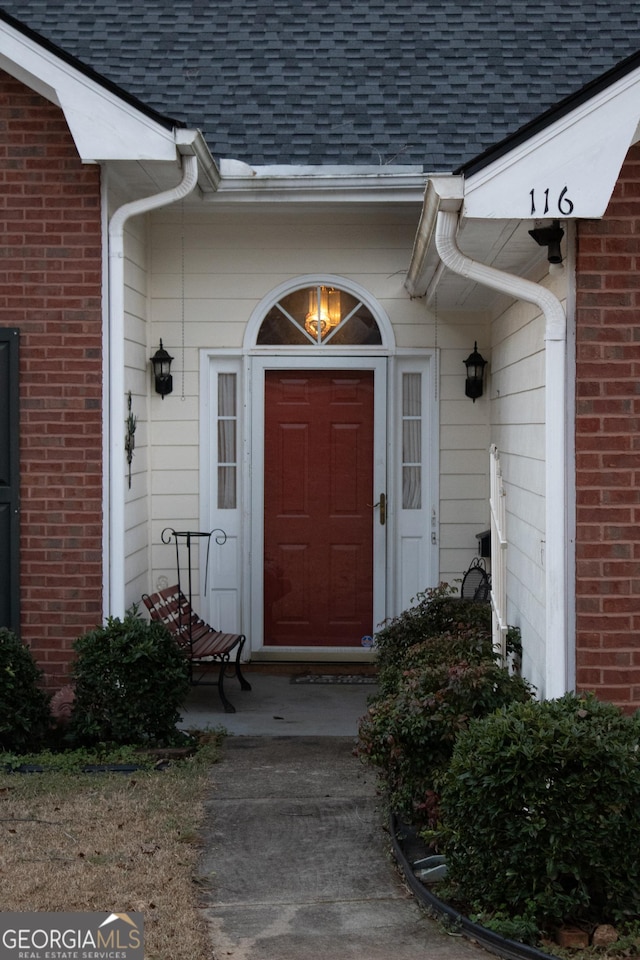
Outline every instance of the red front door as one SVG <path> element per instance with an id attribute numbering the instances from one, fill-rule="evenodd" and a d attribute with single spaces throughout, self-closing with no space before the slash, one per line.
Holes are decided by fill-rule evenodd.
<path id="1" fill-rule="evenodd" d="M 265 388 L 264 621 L 264 646 L 361 646 L 362 639 L 373 631 L 373 448 L 374 376 L 372 371 L 304 370 L 300 371 L 266 371 Z"/>

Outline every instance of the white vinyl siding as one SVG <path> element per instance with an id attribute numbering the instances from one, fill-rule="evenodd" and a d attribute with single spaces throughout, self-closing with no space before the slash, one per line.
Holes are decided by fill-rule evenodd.
<path id="1" fill-rule="evenodd" d="M 439 519 L 440 579 L 459 587 L 464 573 L 478 550 L 477 534 L 489 528 L 489 490 L 488 453 L 490 440 L 489 423 L 489 375 L 485 371 L 485 394 L 474 403 L 465 396 L 465 360 L 477 339 L 483 357 L 489 359 L 489 352 L 485 346 L 489 338 L 489 329 L 478 323 L 473 327 L 459 329 L 448 317 L 446 324 L 442 323 L 438 331 L 439 353 L 440 465 L 440 514 Z"/>
<path id="2" fill-rule="evenodd" d="M 131 395 L 131 413 L 135 420 L 134 447 L 131 465 L 131 482 L 125 481 L 125 601 L 127 607 L 140 600 L 141 593 L 148 589 L 147 571 L 148 566 L 149 524 L 151 512 L 148 483 L 149 457 L 149 400 L 148 347 L 147 342 L 148 326 L 146 224 L 143 218 L 134 218 L 128 221 L 125 231 L 124 294 L 125 316 L 125 393 Z"/>
<path id="3" fill-rule="evenodd" d="M 523 674 L 540 690 L 544 689 L 545 665 L 545 436 L 545 368 L 544 345 L 545 319 L 532 304 L 515 303 L 494 321 L 492 332 L 492 422 L 491 439 L 500 452 L 500 462 L 506 498 L 506 524 L 509 542 L 507 556 L 506 586 L 508 601 L 506 613 L 508 624 L 520 627 L 523 639 Z M 553 287 L 553 275 L 544 282 Z M 557 416 L 565 416 L 565 411 L 557 411 Z"/>
<path id="4" fill-rule="evenodd" d="M 151 422 L 152 459 L 149 465 L 148 485 L 152 493 L 152 547 L 147 565 L 145 588 L 157 586 L 159 578 L 173 576 L 174 561 L 159 537 L 165 525 L 177 529 L 228 528 L 228 516 L 210 519 L 212 489 L 203 490 L 203 475 L 214 467 L 210 452 L 202 448 L 202 437 L 211 431 L 199 418 L 212 398 L 201 396 L 200 353 L 236 359 L 239 380 L 244 376 L 240 363 L 247 326 L 259 303 L 281 285 L 305 276 L 337 275 L 362 288 L 389 318 L 395 340 L 392 366 L 414 373 L 404 362 L 438 352 L 440 377 L 436 384 L 435 359 L 430 360 L 428 410 L 440 409 L 440 420 L 423 425 L 436 445 L 428 467 L 436 472 L 435 495 L 423 493 L 422 508 L 406 512 L 420 519 L 432 557 L 427 567 L 416 567 L 415 584 L 418 589 L 460 577 L 477 549 L 476 534 L 489 526 L 487 455 L 489 446 L 488 403 L 485 397 L 473 404 L 464 395 L 464 360 L 476 340 L 483 351 L 489 328 L 475 315 L 448 316 L 437 321 L 425 301 L 407 297 L 403 282 L 414 239 L 420 204 L 316 207 L 312 216 L 296 207 L 239 205 L 234 209 L 208 204 L 194 211 L 187 202 L 184 220 L 184 285 L 181 274 L 181 213 L 178 206 L 163 208 L 149 216 L 148 351 L 140 351 L 140 368 L 145 378 Z M 162 401 L 152 390 L 147 360 L 161 340 L 173 357 L 174 391 Z M 398 613 L 413 591 L 400 588 L 394 565 L 389 569 L 391 603 L 387 615 Z M 396 505 L 402 490 L 399 471 L 392 479 Z M 398 409 L 398 380 L 392 375 L 394 417 Z M 246 409 L 238 409 L 240 426 L 247 418 Z M 388 530 L 398 531 L 390 514 Z M 238 484 L 239 506 L 242 500 L 242 479 Z M 246 385 L 239 382 L 242 405 Z M 239 461 L 241 475 L 250 464 Z M 393 464 L 399 463 L 400 452 L 395 450 Z M 230 549 L 223 556 L 234 564 Z M 392 445 L 397 445 L 396 435 L 390 431 Z M 401 430 L 394 419 L 393 431 Z"/>

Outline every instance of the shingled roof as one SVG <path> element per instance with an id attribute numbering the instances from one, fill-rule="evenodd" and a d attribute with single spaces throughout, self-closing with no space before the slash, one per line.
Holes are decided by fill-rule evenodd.
<path id="1" fill-rule="evenodd" d="M 5 0 L 1 9 L 160 114 L 202 130 L 215 157 L 234 157 L 252 164 L 419 164 L 428 172 L 456 170 L 640 49 L 640 0 L 540 0 L 477 0 L 426 2 L 366 0 L 44 0 Z"/>

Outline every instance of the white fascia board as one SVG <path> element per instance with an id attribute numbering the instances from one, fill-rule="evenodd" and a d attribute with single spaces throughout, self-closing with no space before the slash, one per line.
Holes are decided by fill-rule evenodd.
<path id="1" fill-rule="evenodd" d="M 429 178 L 420 219 L 405 283 L 405 287 L 411 297 L 420 297 L 425 294 L 437 265 L 433 269 L 429 276 L 425 271 L 427 260 L 432 243 L 439 211 L 454 212 L 459 210 L 463 201 L 464 183 L 463 178 L 459 176 L 436 175 Z"/>
<path id="2" fill-rule="evenodd" d="M 173 160 L 176 155 L 174 131 L 164 127 L 86 75 L 7 24 L 0 23 L 0 68 L 60 107 L 63 111 L 81 159 L 86 162 L 110 160 Z"/>
<path id="3" fill-rule="evenodd" d="M 294 166 L 285 165 L 254 167 L 237 160 L 223 159 L 219 165 L 221 179 L 215 199 L 218 203 L 227 199 L 236 202 L 274 202 L 293 201 L 297 202 L 330 201 L 384 201 L 390 199 L 399 202 L 421 202 L 428 176 L 418 167 L 369 167 L 340 165 Z"/>
<path id="4" fill-rule="evenodd" d="M 220 168 L 223 175 L 256 178 L 279 178 L 352 176 L 357 175 L 365 176 L 386 175 L 423 175 L 423 167 L 418 165 L 315 164 L 300 165 L 292 164 L 249 165 L 245 162 L 231 158 L 222 158 L 220 162 Z"/>
<path id="5" fill-rule="evenodd" d="M 463 217 L 486 219 L 544 219 L 599 218 L 604 215 L 627 152 L 634 140 L 640 117 L 640 68 L 620 79 L 598 94 L 466 180 Z"/>

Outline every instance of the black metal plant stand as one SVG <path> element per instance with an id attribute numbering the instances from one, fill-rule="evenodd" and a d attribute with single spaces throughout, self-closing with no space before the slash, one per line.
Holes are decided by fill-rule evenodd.
<path id="1" fill-rule="evenodd" d="M 177 579 L 178 587 L 182 590 L 181 581 L 180 546 L 182 540 L 186 546 L 187 552 L 188 589 L 189 604 L 192 605 L 192 559 L 191 552 L 193 540 L 197 542 L 203 538 L 207 539 L 205 571 L 205 594 L 207 587 L 211 538 L 215 534 L 215 542 L 220 546 L 226 543 L 227 535 L 221 528 L 215 528 L 210 531 L 177 531 L 170 527 L 165 527 L 161 534 L 161 543 L 168 544 L 175 541 Z"/>

